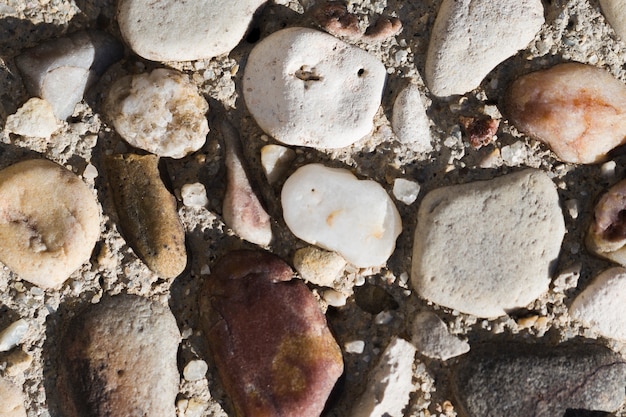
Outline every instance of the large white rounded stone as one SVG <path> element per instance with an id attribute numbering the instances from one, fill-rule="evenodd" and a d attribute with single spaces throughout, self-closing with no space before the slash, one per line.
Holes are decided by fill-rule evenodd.
<path id="1" fill-rule="evenodd" d="M 626 306 L 626 269 L 619 267 L 615 267 L 600 273 L 585 290 L 576 297 L 570 308 L 570 314 L 605 337 L 621 340 L 626 340 L 626 315 L 624 315 L 624 306 Z"/>
<path id="2" fill-rule="evenodd" d="M 248 108 L 261 128 L 266 132 L 285 144 L 324 148 L 339 148 L 348 146 L 367 135 L 373 128 L 373 118 L 379 107 L 386 74 L 384 65 L 366 52 L 325 33 L 310 29 L 294 27 L 275 32 L 262 41 L 251 51 L 244 74 L 243 85 L 244 98 Z"/>
<path id="3" fill-rule="evenodd" d="M 338 253 L 355 266 L 368 267 L 384 265 L 395 248 L 395 242 L 402 229 L 401 219 L 395 206 L 385 190 L 376 182 L 369 180 L 359 180 L 351 173 L 345 169 L 329 168 L 319 164 L 311 164 L 299 168 L 285 183 L 281 195 L 284 219 L 287 225 L 296 236 L 307 242 Z"/>
<path id="4" fill-rule="evenodd" d="M 244 35 L 255 12 L 267 0 L 196 0 L 192 1 L 170 0 L 119 0 L 117 18 L 121 34 L 134 52 L 146 59 L 157 61 L 183 61 L 209 58 L 229 52 L 238 44 Z"/>
<path id="5" fill-rule="evenodd" d="M 493 317 L 502 316 L 512 309 L 524 307 L 549 289 L 551 268 L 558 256 L 565 231 L 564 222 L 555 185 L 544 172 L 530 169 L 491 180 L 440 188 L 426 195 L 420 206 L 413 248 L 412 283 L 419 295 L 437 304 L 481 317 Z"/>

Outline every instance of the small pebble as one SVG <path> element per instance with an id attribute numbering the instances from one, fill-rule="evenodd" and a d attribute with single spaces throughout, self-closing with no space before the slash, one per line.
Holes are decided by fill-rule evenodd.
<path id="1" fill-rule="evenodd" d="M 346 305 L 347 298 L 346 295 L 341 292 L 337 291 L 333 289 L 328 289 L 323 292 L 322 296 L 324 300 L 330 306 L 337 307 L 341 307 Z"/>
<path id="2" fill-rule="evenodd" d="M 208 200 L 205 186 L 200 183 L 194 183 L 192 184 L 185 184 L 181 189 L 181 195 L 184 205 L 188 207 L 204 207 L 208 204 Z"/>
<path id="3" fill-rule="evenodd" d="M 336 253 L 317 248 L 318 247 L 309 246 L 298 250 L 294 253 L 293 263 L 294 267 L 302 277 L 303 279 L 316 285 L 327 287 L 333 287 L 335 279 L 339 278 L 345 269 L 346 265 L 346 261 L 341 256 Z"/>
<path id="4" fill-rule="evenodd" d="M 339 148 L 348 146 L 369 134 L 373 127 L 373 119 L 380 105 L 386 73 L 384 65 L 371 55 L 328 34 L 307 28 L 291 27 L 273 33 L 257 43 L 249 55 L 243 78 L 243 92 L 246 105 L 262 130 L 284 144 L 320 148 Z"/>
<path id="5" fill-rule="evenodd" d="M 621 265 L 626 267 L 626 218 L 622 215 L 626 209 L 626 200 L 624 196 L 626 193 L 626 180 L 622 180 L 610 188 L 600 199 L 595 207 L 593 219 L 589 226 L 585 241 L 587 248 L 593 253 L 603 258 L 608 259 Z"/>
<path id="6" fill-rule="evenodd" d="M 353 340 L 355 341 L 346 342 L 344 346 L 344 349 L 346 353 L 358 354 L 362 354 L 364 350 L 365 346 L 365 342 L 362 340 Z"/>
<path id="7" fill-rule="evenodd" d="M 495 140 L 495 136 L 499 127 L 500 121 L 496 119 L 480 117 L 460 117 L 460 121 L 468 138 L 469 142 L 473 149 L 478 149 L 491 143 Z"/>
<path id="8" fill-rule="evenodd" d="M 429 152 L 433 150 L 430 129 L 430 122 L 417 85 L 411 83 L 398 94 L 394 102 L 391 121 L 393 131 L 401 142 L 406 144 L 410 144 L 412 149 L 418 152 Z"/>
<path id="9" fill-rule="evenodd" d="M 561 161 L 586 164 L 597 163 L 606 159 L 608 152 L 626 141 L 626 86 L 605 70 L 589 65 L 578 63 L 567 63 L 557 65 L 549 69 L 531 73 L 518 78 L 508 89 L 505 108 L 512 122 L 518 129 L 531 137 L 547 144 Z"/>
<path id="10" fill-rule="evenodd" d="M 378 417 L 382 416 L 399 417 L 403 416 L 402 412 L 409 400 L 411 392 L 417 389 L 412 383 L 413 373 L 413 364 L 416 351 L 412 344 L 398 337 L 393 338 L 381 356 L 377 364 L 368 377 L 366 390 L 356 402 L 349 417 Z"/>
<path id="11" fill-rule="evenodd" d="M 570 199 L 565 201 L 565 207 L 570 217 L 574 220 L 578 218 L 579 212 L 579 204 L 578 200 L 574 199 Z"/>
<path id="12" fill-rule="evenodd" d="M 623 312 L 626 304 L 626 269 L 619 267 L 615 267 L 607 270 L 598 275 L 574 300 L 569 310 L 572 317 L 580 321 L 603 336 L 608 338 L 626 341 L 626 317 Z"/>
<path id="13" fill-rule="evenodd" d="M 394 197 L 405 204 L 410 205 L 415 202 L 420 191 L 420 187 L 419 183 L 401 178 L 394 179 L 393 191 Z"/>
<path id="14" fill-rule="evenodd" d="M 83 172 L 83 178 L 87 180 L 93 180 L 98 177 L 98 173 L 99 174 L 97 169 L 93 164 L 89 163 Z"/>
<path id="15" fill-rule="evenodd" d="M 338 253 L 347 261 L 358 267 L 370 267 L 384 265 L 395 249 L 395 242 L 402 229 L 400 216 L 395 206 L 386 192 L 377 182 L 366 180 L 359 180 L 347 170 L 327 167 L 320 164 L 311 164 L 300 168 L 285 182 L 281 196 L 284 220 L 291 231 L 300 239 Z"/>
<path id="16" fill-rule="evenodd" d="M 393 314 L 387 311 L 383 311 L 379 313 L 374 317 L 374 323 L 378 325 L 386 325 L 390 323 L 393 319 Z"/>
<path id="17" fill-rule="evenodd" d="M 29 329 L 29 325 L 27 321 L 23 319 L 19 319 L 0 332 L 0 352 L 5 352 L 10 350 L 19 345 L 22 339 Z"/>
<path id="18" fill-rule="evenodd" d="M 478 87 L 486 75 L 502 62 L 528 46 L 544 22 L 544 12 L 541 0 L 503 0 L 496 2 L 489 0 L 458 1 L 454 0 L 444 0 L 441 4 L 432 31 L 426 59 L 425 76 L 426 83 L 433 95 L 441 97 L 464 94 Z"/>
<path id="19" fill-rule="evenodd" d="M 208 103 L 191 83 L 186 75 L 174 70 L 160 68 L 147 73 L 123 77 L 110 87 L 104 106 L 106 114 L 113 124 L 117 132 L 131 145 L 163 157 L 181 158 L 199 149 L 204 145 L 209 129 L 205 115 L 209 109 Z"/>
<path id="20" fill-rule="evenodd" d="M 203 417 L 205 411 L 207 407 L 207 404 L 193 398 L 189 400 L 185 405 L 184 412 L 181 417 Z"/>
<path id="21" fill-rule="evenodd" d="M 224 3 L 207 0 L 182 1 L 120 0 L 117 7 L 117 20 L 121 34 L 134 52 L 144 58 L 155 61 L 190 61 L 210 58 L 230 52 L 241 40 L 248 29 L 255 12 L 267 0 L 229 0 L 227 8 Z"/>
<path id="22" fill-rule="evenodd" d="M 177 353 L 181 338 L 175 318 L 168 307 L 141 297 L 130 295 L 119 295 L 112 297 L 104 297 L 98 304 L 89 306 L 71 321 L 59 347 L 57 388 L 63 415 L 68 417 L 141 415 L 150 416 L 174 416 L 180 377 L 177 365 Z"/>
<path id="23" fill-rule="evenodd" d="M 283 177 L 296 155 L 294 151 L 286 147 L 278 145 L 265 145 L 261 150 L 261 163 L 266 177 L 269 183 L 273 184 Z"/>
<path id="24" fill-rule="evenodd" d="M 187 264 L 187 254 L 185 244 L 185 232 L 177 213 L 176 201 L 162 182 L 158 167 L 159 157 L 152 155 L 143 155 L 124 154 L 105 157 L 108 180 L 112 191 L 112 195 L 120 223 L 121 232 L 138 257 L 145 263 L 148 268 L 162 278 L 174 278 L 183 272 Z"/>
<path id="25" fill-rule="evenodd" d="M 601 174 L 604 178 L 611 179 L 615 177 L 616 169 L 616 162 L 612 160 L 608 161 L 601 165 Z"/>
<path id="26" fill-rule="evenodd" d="M 430 312 L 420 312 L 415 318 L 413 324 L 413 333 L 412 342 L 419 353 L 425 356 L 445 361 L 451 358 L 467 353 L 470 349 L 470 345 L 449 333 L 448 329 L 445 323 L 441 320 L 437 314 Z"/>
<path id="27" fill-rule="evenodd" d="M 12 133 L 23 136 L 49 139 L 52 134 L 60 128 L 60 123 L 54 114 L 52 106 L 46 101 L 39 98 L 35 97 L 30 99 L 14 114 L 8 117 L 5 126 L 5 130 Z"/>
<path id="28" fill-rule="evenodd" d="M 70 171 L 50 161 L 43 159 L 35 159 L 17 163 L 0 171 L 0 199 L 2 203 L 0 210 L 0 260 L 21 278 L 43 288 L 57 288 L 88 259 L 100 235 L 100 209 L 94 194 L 79 178 Z"/>
<path id="29" fill-rule="evenodd" d="M 183 375 L 186 381 L 195 381 L 199 380 L 204 379 L 206 375 L 208 370 L 208 366 L 206 362 L 202 360 L 192 360 L 183 368 Z"/>
<path id="30" fill-rule="evenodd" d="M 7 359 L 6 374 L 11 377 L 15 377 L 25 372 L 29 368 L 33 361 L 33 357 L 27 353 L 22 350 L 15 350 L 8 355 Z"/>
<path id="31" fill-rule="evenodd" d="M 214 266 L 211 276 L 205 279 L 199 298 L 201 323 L 223 386 L 239 415 L 246 416 L 319 416 L 334 385 L 343 371 L 343 362 L 340 348 L 335 341 L 314 296 L 302 281 L 293 279 L 294 274 L 290 267 L 276 256 L 266 252 L 254 251 L 237 251 L 226 255 Z"/>
<path id="32" fill-rule="evenodd" d="M 579 279 L 582 266 L 580 263 L 576 263 L 568 267 L 561 271 L 558 275 L 553 282 L 554 292 L 562 292 L 576 287 Z"/>
<path id="33" fill-rule="evenodd" d="M 26 417 L 27 415 L 24 405 L 24 400 L 22 390 L 9 381 L 8 379 L 0 378 L 0 417 Z"/>
<path id="34" fill-rule="evenodd" d="M 263 207 L 258 197 L 253 190 L 247 175 L 246 171 L 238 132 L 225 120 L 222 124 L 222 134 L 224 139 L 225 149 L 226 180 L 227 186 L 222 208 L 224 221 L 241 238 L 260 246 L 267 247 L 270 243 L 273 237 L 270 217 Z"/>

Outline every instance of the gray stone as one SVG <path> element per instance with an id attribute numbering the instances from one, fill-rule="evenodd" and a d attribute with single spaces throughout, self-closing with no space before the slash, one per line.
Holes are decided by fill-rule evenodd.
<path id="1" fill-rule="evenodd" d="M 433 95 L 446 96 L 466 93 L 479 86 L 486 75 L 499 64 L 525 47 L 532 41 L 544 22 L 543 7 L 540 0 L 444 0 L 441 5 L 433 28 L 427 55 L 425 73 L 426 83 Z"/>
<path id="2" fill-rule="evenodd" d="M 481 317 L 496 317 L 506 314 L 509 310 L 525 306 L 549 289 L 551 270 L 558 256 L 565 231 L 564 222 L 555 185 L 544 172 L 531 169 L 493 179 L 437 189 L 426 195 L 419 208 L 413 251 L 412 283 L 419 295 L 437 304 Z"/>
<path id="3" fill-rule="evenodd" d="M 64 120 L 71 116 L 77 103 L 81 101 L 84 93 L 111 64 L 122 58 L 123 54 L 123 45 L 111 36 L 103 32 L 95 31 L 81 31 L 66 37 L 48 41 L 24 52 L 16 58 L 16 64 L 22 75 L 27 89 L 33 96 L 37 96 L 49 102 L 53 109 L 55 116 L 59 119 Z"/>
<path id="4" fill-rule="evenodd" d="M 392 116 L 392 129 L 400 141 L 405 144 L 411 145 L 411 148 L 418 152 L 430 152 L 433 148 L 431 143 L 432 139 L 430 131 L 430 122 L 417 85 L 413 84 L 408 84 L 397 96 L 394 102 Z"/>
<path id="5" fill-rule="evenodd" d="M 440 359 L 445 361 L 449 359 L 466 353 L 470 350 L 470 346 L 467 342 L 460 339 L 449 333 L 448 329 L 444 322 L 434 312 L 420 312 L 416 317 L 413 323 L 413 334 L 412 341 L 420 354 L 432 358 Z"/>
<path id="6" fill-rule="evenodd" d="M 29 325 L 27 321 L 23 319 L 19 319 L 0 332 L 0 352 L 8 351 L 19 344 L 26 333 L 29 329 Z"/>
<path id="7" fill-rule="evenodd" d="M 626 364 L 622 358 L 604 346 L 583 343 L 554 346 L 518 344 L 490 344 L 474 348 L 453 371 L 453 388 L 465 415 L 469 417 L 562 417 L 568 410 L 591 410 L 613 412 L 619 407 L 624 399 L 624 387 L 626 383 Z"/>
<path id="8" fill-rule="evenodd" d="M 67 417 L 91 416 L 95 417 L 116 416 L 155 416 L 172 417 L 176 416 L 175 403 L 180 377 L 177 365 L 177 352 L 181 337 L 174 317 L 167 307 L 144 298 L 132 295 L 121 295 L 104 299 L 73 319 L 60 345 L 59 372 L 57 384 L 63 415 Z"/>

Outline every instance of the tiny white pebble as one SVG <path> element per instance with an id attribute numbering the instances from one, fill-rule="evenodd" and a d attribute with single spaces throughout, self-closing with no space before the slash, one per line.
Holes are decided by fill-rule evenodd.
<path id="1" fill-rule="evenodd" d="M 603 177 L 608 178 L 613 178 L 615 175 L 616 166 L 616 162 L 614 161 L 609 161 L 601 165 L 601 173 Z"/>
<path id="2" fill-rule="evenodd" d="M 399 277 L 400 281 L 400 283 L 405 284 L 407 283 L 409 278 L 409 274 L 405 271 L 406 272 L 402 272 Z"/>
<path id="3" fill-rule="evenodd" d="M 10 350 L 19 344 L 29 328 L 29 325 L 27 321 L 23 319 L 19 319 L 10 325 L 0 333 L 0 352 L 5 352 Z"/>
<path id="4" fill-rule="evenodd" d="M 568 213 L 572 219 L 577 219 L 579 212 L 578 204 L 578 200 L 574 199 L 570 199 L 565 202 L 566 210 L 567 208 Z"/>
<path id="5" fill-rule="evenodd" d="M 83 178 L 86 179 L 91 180 L 95 179 L 98 175 L 98 171 L 96 167 L 93 164 L 89 163 L 83 172 Z"/>
<path id="6" fill-rule="evenodd" d="M 393 192 L 395 198 L 400 201 L 407 205 L 411 205 L 416 200 L 420 190 L 420 185 L 416 182 L 400 178 L 396 178 L 394 181 Z"/>
<path id="7" fill-rule="evenodd" d="M 183 371 L 183 375 L 186 381 L 196 381 L 204 378 L 208 370 L 208 366 L 206 362 L 202 360 L 196 359 L 198 360 L 191 360 L 185 367 Z"/>
<path id="8" fill-rule="evenodd" d="M 346 353 L 350 353 L 359 354 L 363 353 L 365 345 L 365 342 L 362 340 L 353 340 L 355 341 L 346 342 L 344 346 Z"/>
<path id="9" fill-rule="evenodd" d="M 201 272 L 200 270 L 201 275 L 210 275 L 211 271 L 209 265 L 205 264 L 201 267 Z"/>
<path id="10" fill-rule="evenodd" d="M 342 293 L 338 291 L 332 289 L 324 290 L 323 296 L 324 300 L 331 306 L 336 307 L 340 307 L 346 305 L 346 296 Z"/>
<path id="11" fill-rule="evenodd" d="M 392 313 L 391 313 L 387 311 L 382 311 L 376 315 L 374 320 L 375 324 L 379 325 L 383 325 L 388 324 L 392 321 L 393 317 Z"/>
<path id="12" fill-rule="evenodd" d="M 192 184 L 184 184 L 181 190 L 181 195 L 184 205 L 188 207 L 202 207 L 208 205 L 208 200 L 205 187 L 202 183 L 194 183 Z"/>

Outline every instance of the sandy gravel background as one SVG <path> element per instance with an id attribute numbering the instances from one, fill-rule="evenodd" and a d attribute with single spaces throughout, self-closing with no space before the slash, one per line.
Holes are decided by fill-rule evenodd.
<path id="1" fill-rule="evenodd" d="M 367 372 L 393 335 L 408 337 L 412 319 L 418 310 L 435 310 L 449 324 L 450 330 L 473 343 L 486 340 L 520 340 L 548 344 L 593 334 L 570 321 L 566 311 L 574 296 L 609 263 L 588 254 L 582 241 L 598 196 L 624 176 L 625 152 L 616 149 L 613 159 L 618 165 L 614 176 L 602 176 L 601 165 L 583 166 L 559 163 L 544 146 L 522 136 L 503 119 L 495 143 L 479 150 L 471 149 L 462 135 L 458 116 L 495 112 L 507 85 L 516 76 L 568 60 L 601 66 L 626 83 L 626 45 L 620 41 L 602 16 L 597 0 L 544 0 L 546 23 L 529 47 L 503 63 L 486 78 L 480 88 L 460 99 L 432 99 L 421 81 L 430 32 L 440 1 L 367 0 L 347 2 L 364 26 L 382 16 L 396 16 L 404 23 L 402 33 L 384 42 L 358 45 L 382 60 L 388 70 L 388 78 L 372 135 L 351 147 L 337 151 L 296 149 L 297 158 L 290 172 L 305 163 L 316 162 L 349 168 L 361 177 L 376 180 L 390 192 L 396 177 L 418 180 L 422 187 L 418 201 L 410 206 L 396 202 L 405 226 L 387 268 L 380 271 L 347 271 L 347 286 L 362 275 L 368 283 L 384 288 L 397 305 L 388 324 L 376 324 L 375 316 L 360 309 L 351 297 L 344 308 L 328 308 L 327 317 L 340 345 L 357 339 L 367 342 L 363 354 L 344 354 L 346 371 L 330 401 L 327 416 L 344 416 L 357 395 L 363 390 Z M 20 348 L 33 357 L 32 365 L 13 379 L 26 391 L 28 416 L 57 416 L 54 394 L 56 343 L 72 314 L 106 294 L 131 293 L 158 299 L 170 305 L 184 337 L 179 353 L 180 371 L 191 358 L 205 358 L 203 337 L 198 328 L 195 296 L 208 266 L 231 249 L 253 246 L 239 240 L 222 222 L 221 208 L 224 185 L 223 147 L 217 128 L 220 118 L 228 118 L 240 131 L 245 144 L 244 151 L 256 187 L 276 222 L 277 239 L 270 249 L 290 262 L 294 251 L 305 244 L 292 236 L 282 221 L 279 198 L 282 181 L 273 186 L 267 184 L 260 167 L 259 148 L 274 141 L 262 133 L 246 109 L 241 94 L 241 79 L 247 56 L 255 41 L 281 28 L 293 26 L 316 27 L 309 10 L 315 0 L 273 0 L 254 21 L 249 36 L 227 56 L 189 63 L 157 63 L 145 61 L 127 50 L 124 60 L 112 66 L 50 141 L 26 139 L 0 131 L 0 168 L 36 155 L 61 163 L 80 176 L 89 162 L 101 173 L 95 180 L 85 180 L 98 196 L 103 212 L 102 235 L 90 260 L 57 291 L 44 291 L 15 277 L 7 268 L 0 269 L 0 330 L 21 317 L 32 325 Z M 561 293 L 552 290 L 527 308 L 495 320 L 484 320 L 434 306 L 414 295 L 405 280 L 410 268 L 412 241 L 419 202 L 426 192 L 441 186 L 494 177 L 524 167 L 537 167 L 549 173 L 559 188 L 561 203 L 574 199 L 580 203 L 576 220 L 565 213 L 567 231 L 558 265 L 558 272 L 580 264 L 581 272 L 578 286 Z M 198 152 L 180 160 L 162 159 L 162 169 L 178 199 L 183 184 L 201 181 L 207 188 L 210 205 L 200 210 L 179 205 L 179 213 L 187 232 L 189 265 L 186 271 L 172 282 L 159 279 L 140 262 L 117 231 L 116 216 L 100 163 L 104 154 L 131 150 L 101 117 L 102 100 L 112 82 L 125 74 L 145 72 L 163 65 L 184 71 L 209 101 L 209 133 L 206 145 Z M 100 28 L 121 39 L 115 20 L 115 0 L 0 0 L 0 124 L 29 98 L 13 59 L 19 52 L 42 41 L 84 28 Z M 436 151 L 422 156 L 393 137 L 389 124 L 394 96 L 410 81 L 416 82 L 427 97 Z M 447 369 L 454 361 L 445 364 L 418 355 L 414 378 L 415 388 L 406 416 L 457 415 L 447 381 Z M 204 416 L 227 416 L 224 396 L 210 366 L 208 379 L 192 383 L 181 380 L 179 399 L 193 398 L 207 405 Z M 496 148 L 518 152 L 495 168 L 479 168 L 479 163 Z M 11 365 L 10 353 L 0 353 L 0 374 Z M 601 342 L 626 355 L 626 346 L 602 338 Z M 527 317 L 546 317 L 526 328 Z M 615 415 L 626 416 L 626 406 Z"/>

